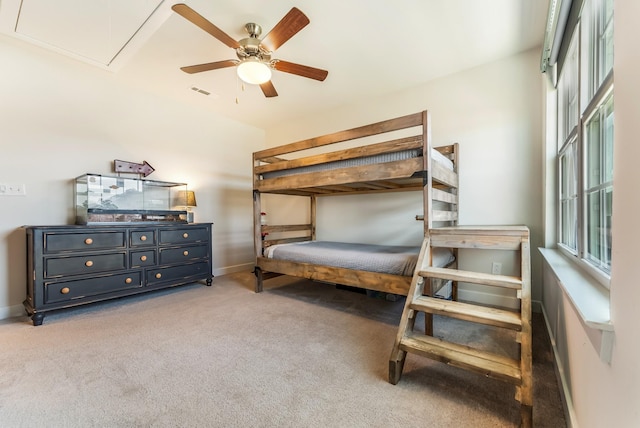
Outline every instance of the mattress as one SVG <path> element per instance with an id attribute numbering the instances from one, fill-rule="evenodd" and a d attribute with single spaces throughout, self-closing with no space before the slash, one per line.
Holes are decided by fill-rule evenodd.
<path id="1" fill-rule="evenodd" d="M 376 164 L 414 158 L 422 156 L 422 151 L 418 149 L 413 149 L 375 155 L 342 160 L 300 167 L 283 170 L 264 173 L 262 178 L 274 178 L 298 174 L 333 170 L 334 169 Z M 432 156 L 432 160 L 440 164 L 450 170 L 454 170 L 453 162 L 436 149 L 431 149 Z"/>
<path id="2" fill-rule="evenodd" d="M 301 242 L 274 245 L 265 249 L 264 256 L 268 258 L 336 267 L 406 276 L 413 276 L 420 250 L 420 246 L 399 246 L 347 243 L 327 241 L 305 241 Z M 443 267 L 454 261 L 453 253 L 447 248 L 435 248 L 432 257 L 434 266 Z"/>

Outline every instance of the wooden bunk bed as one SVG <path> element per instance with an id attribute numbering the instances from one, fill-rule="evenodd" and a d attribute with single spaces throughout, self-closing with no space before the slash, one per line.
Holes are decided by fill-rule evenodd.
<path id="1" fill-rule="evenodd" d="M 412 282 L 413 268 L 409 267 L 407 272 L 388 272 L 357 267 L 340 266 L 330 262 L 306 261 L 300 258 L 288 259 L 271 258 L 276 247 L 298 243 L 316 243 L 316 205 L 318 197 L 379 192 L 418 191 L 423 192 L 423 214 L 415 217 L 424 223 L 424 236 L 434 225 L 453 226 L 457 224 L 458 212 L 458 145 L 454 144 L 436 148 L 432 148 L 429 113 L 424 111 L 260 151 L 253 154 L 253 184 L 256 293 L 263 290 L 263 280 L 278 275 L 287 275 L 394 294 L 407 295 Z M 261 195 L 269 193 L 309 197 L 310 219 L 306 224 L 261 224 L 262 212 Z M 444 259 L 442 266 L 455 264 L 455 253 L 453 259 Z M 420 249 L 419 245 L 415 251 L 416 262 Z M 382 246 L 373 250 L 380 255 Z M 353 254 L 353 247 L 348 247 L 349 254 Z M 338 249 L 327 252 L 337 254 Z"/>

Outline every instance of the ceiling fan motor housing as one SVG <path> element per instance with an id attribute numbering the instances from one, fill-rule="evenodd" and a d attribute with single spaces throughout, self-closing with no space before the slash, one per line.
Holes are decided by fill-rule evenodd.
<path id="1" fill-rule="evenodd" d="M 263 62 L 267 62 L 271 60 L 271 53 L 265 49 L 260 44 L 261 40 L 251 34 L 250 37 L 245 38 L 238 41 L 240 46 L 236 50 L 237 57 L 241 60 L 244 60 L 250 58 L 256 59 Z M 247 27 L 253 25 L 260 28 L 257 24 L 247 24 Z"/>
<path id="2" fill-rule="evenodd" d="M 251 38 L 259 38 L 262 32 L 262 27 L 259 25 L 255 23 L 248 23 L 245 25 L 245 29 Z"/>

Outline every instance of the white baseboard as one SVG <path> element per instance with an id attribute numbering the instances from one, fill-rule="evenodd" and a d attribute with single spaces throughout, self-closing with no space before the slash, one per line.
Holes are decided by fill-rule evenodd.
<path id="1" fill-rule="evenodd" d="M 220 276 L 228 274 L 240 272 L 253 271 L 255 266 L 254 263 L 246 263 L 232 266 L 228 266 L 220 268 L 214 270 L 214 276 Z"/>
<path id="2" fill-rule="evenodd" d="M 15 305 L 11 306 L 5 307 L 0 307 L 0 320 L 25 315 L 25 310 L 23 306 L 24 305 Z"/>

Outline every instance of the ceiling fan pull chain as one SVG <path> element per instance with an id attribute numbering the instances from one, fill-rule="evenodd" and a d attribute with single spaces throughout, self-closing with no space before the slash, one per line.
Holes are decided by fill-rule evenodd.
<path id="1" fill-rule="evenodd" d="M 235 102 L 238 106 L 239 102 L 238 91 L 239 79 L 236 73 L 236 82 L 235 89 L 236 93 Z"/>

